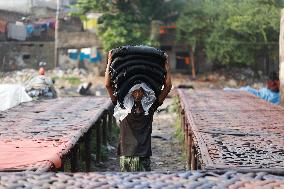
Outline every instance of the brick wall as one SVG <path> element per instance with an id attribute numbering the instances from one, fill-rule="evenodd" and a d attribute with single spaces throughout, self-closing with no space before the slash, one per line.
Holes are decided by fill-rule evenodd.
<path id="1" fill-rule="evenodd" d="M 0 42 L 0 71 L 9 71 L 22 69 L 29 68 L 33 68 L 37 69 L 38 67 L 38 62 L 43 61 L 47 63 L 47 68 L 49 69 L 54 67 L 54 42 L 30 42 L 32 43 L 26 42 Z"/>

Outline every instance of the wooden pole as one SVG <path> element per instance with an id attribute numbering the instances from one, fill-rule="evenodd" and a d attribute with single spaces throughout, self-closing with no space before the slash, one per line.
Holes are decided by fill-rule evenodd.
<path id="1" fill-rule="evenodd" d="M 78 163 L 79 159 L 78 156 L 78 152 L 79 144 L 76 144 L 71 151 L 71 172 L 78 172 L 79 168 L 79 161 Z"/>
<path id="2" fill-rule="evenodd" d="M 284 105 L 284 9 L 282 9 L 281 12 L 280 30 L 279 43 L 279 73 L 280 85 L 281 101 L 281 105 Z"/>
<path id="3" fill-rule="evenodd" d="M 193 157 L 192 156 L 192 148 L 193 140 L 191 131 L 189 131 L 188 136 L 189 134 L 188 139 L 188 147 L 187 145 L 188 151 L 188 164 L 187 162 L 189 170 L 192 170 L 191 163 Z"/>
<path id="4" fill-rule="evenodd" d="M 112 137 L 112 129 L 113 119 L 113 115 L 112 111 L 109 111 L 108 114 L 108 132 L 109 134 L 108 135 L 109 143 L 111 143 Z"/>
<path id="5" fill-rule="evenodd" d="M 96 125 L 96 161 L 98 164 L 101 160 L 101 149 L 102 141 L 101 130 L 102 122 L 103 121 L 99 120 Z"/>
<path id="6" fill-rule="evenodd" d="M 191 170 L 197 170 L 197 166 L 196 155 L 196 150 L 195 146 L 192 145 L 192 149 L 191 153 L 192 151 L 191 164 Z"/>
<path id="7" fill-rule="evenodd" d="M 106 147 L 107 143 L 107 112 L 104 112 L 103 118 L 102 129 L 102 141 L 103 145 L 105 145 Z"/>
<path id="8" fill-rule="evenodd" d="M 59 44 L 58 39 L 59 22 L 60 6 L 60 0 L 57 0 L 56 18 L 55 29 L 55 42 L 54 57 L 54 63 L 55 69 L 58 65 L 58 42 Z"/>
<path id="9" fill-rule="evenodd" d="M 195 65 L 195 61 L 194 54 L 195 48 L 190 48 L 190 56 L 191 60 L 192 74 L 192 78 L 195 79 L 196 79 L 196 74 Z"/>
<path id="10" fill-rule="evenodd" d="M 91 134 L 92 130 L 91 129 L 86 133 L 85 138 L 84 144 L 85 146 L 85 160 L 86 168 L 86 172 L 90 172 L 91 170 L 91 152 L 90 148 Z"/>

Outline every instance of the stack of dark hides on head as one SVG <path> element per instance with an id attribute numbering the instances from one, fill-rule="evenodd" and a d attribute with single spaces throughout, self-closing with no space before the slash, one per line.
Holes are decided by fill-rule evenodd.
<path id="1" fill-rule="evenodd" d="M 123 101 L 128 92 L 133 86 L 137 84 L 144 83 L 148 85 L 155 93 L 156 97 L 160 94 L 162 87 L 164 84 L 165 72 L 165 68 L 166 54 L 162 51 L 158 49 L 152 47 L 144 46 L 122 46 L 111 51 L 111 63 L 110 67 L 111 83 L 114 90 L 114 95 L 117 96 L 118 102 L 123 108 Z"/>

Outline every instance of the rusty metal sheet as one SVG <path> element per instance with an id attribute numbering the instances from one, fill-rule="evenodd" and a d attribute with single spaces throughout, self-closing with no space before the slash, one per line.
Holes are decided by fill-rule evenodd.
<path id="1" fill-rule="evenodd" d="M 284 170 L 284 109 L 279 106 L 271 104 L 259 98 L 244 92 L 228 92 L 217 90 L 199 90 L 201 91 L 178 90 L 180 99 L 186 120 L 194 136 L 193 138 L 198 150 L 202 168 L 207 169 L 278 169 Z"/>
<path id="2" fill-rule="evenodd" d="M 198 111 L 204 111 L 211 110 L 218 111 L 216 110 L 225 111 L 252 111 L 250 110 L 257 111 L 268 111 L 266 110 L 275 111 L 284 111 L 284 109 L 276 105 L 271 104 L 253 95 L 243 91 L 233 91 L 211 90 L 189 90 L 179 89 L 179 95 L 186 97 L 186 102 L 191 105 L 186 108 L 191 110 Z"/>
<path id="3" fill-rule="evenodd" d="M 52 165 L 58 168 L 61 166 L 61 158 L 69 152 L 70 150 L 78 141 L 91 127 L 99 118 L 105 110 L 110 109 L 111 103 L 108 98 L 82 97 L 68 97 L 64 98 L 42 101 L 28 102 L 4 112 L 0 112 L 0 170 L 5 171 L 28 170 L 48 170 Z"/>
<path id="4" fill-rule="evenodd" d="M 187 172 L 165 173 L 146 172 L 136 173 L 119 173 L 115 172 L 101 173 L 77 173 L 73 174 L 69 173 L 52 173 L 52 172 L 40 174 L 32 173 L 0 173 L 0 188 L 64 188 L 68 189 L 75 188 L 98 188 L 103 189 L 116 188 L 133 189 L 131 188 L 139 189 L 150 188 L 161 189 L 196 188 L 228 188 L 232 189 L 247 188 L 270 189 L 277 188 L 279 189 L 284 188 L 284 177 L 268 174 L 264 172 L 256 173 L 246 173 L 246 174 L 235 172 L 228 172 L 221 174 L 217 174 L 213 172 Z"/>

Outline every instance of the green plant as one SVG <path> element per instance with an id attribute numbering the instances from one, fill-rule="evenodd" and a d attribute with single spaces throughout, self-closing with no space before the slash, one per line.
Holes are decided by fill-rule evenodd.
<path id="1" fill-rule="evenodd" d="M 66 80 L 72 85 L 76 86 L 80 84 L 81 82 L 80 78 L 74 77 L 75 76 L 71 76 L 69 77 L 65 77 L 62 79 Z"/>
<path id="2" fill-rule="evenodd" d="M 173 102 L 171 107 L 170 112 L 174 112 L 177 113 L 177 117 L 174 125 L 173 126 L 175 129 L 174 136 L 179 142 L 182 147 L 182 154 L 179 161 L 186 162 L 186 150 L 184 134 L 181 123 L 181 116 L 179 112 L 179 106 L 180 108 L 179 99 L 178 97 L 174 97 Z"/>
<path id="3" fill-rule="evenodd" d="M 113 48 L 124 45 L 136 45 L 145 44 L 149 45 L 156 44 L 156 41 L 151 41 L 151 25 L 152 21 L 162 21 L 166 23 L 171 23 L 177 19 L 177 15 L 183 4 L 184 0 L 130 0 L 132 1 L 126 0 L 113 1 L 105 0 L 79 0 L 75 6 L 78 11 L 73 15 L 78 16 L 83 20 L 86 19 L 85 14 L 89 12 L 99 12 L 103 14 L 98 20 L 97 33 L 101 40 L 104 48 L 107 51 Z"/>
<path id="4" fill-rule="evenodd" d="M 280 11 L 284 4 L 284 0 L 237 0 L 239 1 L 231 0 L 187 0 L 187 6 L 185 6 L 177 22 L 178 36 L 178 40 L 187 43 L 195 56 L 201 51 L 205 52 L 207 59 L 217 65 L 254 65 L 259 59 L 261 57 L 269 59 L 278 59 L 278 47 Z"/>

